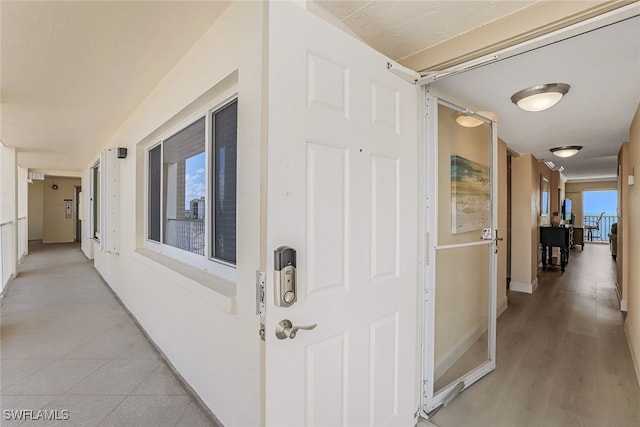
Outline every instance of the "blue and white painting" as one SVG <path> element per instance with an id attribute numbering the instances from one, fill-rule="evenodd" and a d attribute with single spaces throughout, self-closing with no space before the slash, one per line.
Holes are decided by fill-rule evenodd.
<path id="1" fill-rule="evenodd" d="M 457 234 L 482 229 L 490 226 L 490 180 L 489 167 L 457 155 L 451 155 L 451 196 L 452 218 L 452 233 Z"/>

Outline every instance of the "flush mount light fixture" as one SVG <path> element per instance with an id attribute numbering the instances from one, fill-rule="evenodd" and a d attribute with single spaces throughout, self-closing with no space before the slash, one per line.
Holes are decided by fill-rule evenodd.
<path id="1" fill-rule="evenodd" d="M 465 113 L 460 113 L 460 115 L 456 118 L 456 122 L 461 126 L 469 128 L 474 127 L 476 127 L 484 123 L 483 121 L 476 118 L 470 115 L 464 114 Z"/>
<path id="2" fill-rule="evenodd" d="M 459 113 L 458 117 L 456 118 L 456 122 L 461 126 L 469 128 L 476 127 L 486 122 L 471 115 L 474 114 L 470 110 L 466 110 Z M 480 111 L 475 114 L 485 117 L 489 115 L 489 113 L 484 111 Z"/>
<path id="3" fill-rule="evenodd" d="M 557 147 L 549 149 L 551 153 L 558 157 L 565 158 L 573 156 L 579 152 L 583 147 L 581 146 L 564 146 L 560 147 Z"/>
<path id="4" fill-rule="evenodd" d="M 570 89 L 570 85 L 563 83 L 548 83 L 550 84 L 537 85 L 520 91 L 514 94 L 511 98 L 512 102 L 522 109 L 528 111 L 536 112 L 545 110 L 556 104 Z"/>

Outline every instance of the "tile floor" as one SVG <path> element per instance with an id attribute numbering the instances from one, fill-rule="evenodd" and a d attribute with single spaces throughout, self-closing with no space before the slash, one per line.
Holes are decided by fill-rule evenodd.
<path id="1" fill-rule="evenodd" d="M 56 244 L 46 245 L 31 243 L 29 254 L 19 268 L 19 276 L 9 284 L 1 304 L 0 357 L 0 421 L 2 427 L 25 426 L 63 426 L 68 427 L 113 426 L 152 427 L 175 426 L 184 427 L 217 426 L 191 397 L 125 310 L 120 305 L 76 244 Z M 63 411 L 68 411 L 68 420 L 49 421 L 37 420 L 8 420 L 6 410 L 32 410 L 35 418 L 39 409 L 58 410 L 58 418 L 65 418 Z"/>

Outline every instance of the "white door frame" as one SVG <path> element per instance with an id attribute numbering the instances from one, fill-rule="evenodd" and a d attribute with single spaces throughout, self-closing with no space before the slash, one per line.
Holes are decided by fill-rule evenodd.
<path id="1" fill-rule="evenodd" d="M 422 284 L 424 293 L 422 332 L 422 378 L 421 403 L 423 412 L 428 412 L 440 406 L 448 395 L 457 387 L 457 383 L 453 383 L 434 394 L 435 310 L 435 293 L 436 271 L 434 263 L 438 238 L 438 215 L 436 207 L 438 200 L 438 172 L 437 165 L 438 143 L 437 109 L 439 100 L 455 109 L 466 110 L 465 103 L 426 84 L 422 89 L 423 111 L 423 138 L 422 142 L 423 156 L 421 170 L 423 180 L 422 195 L 424 202 L 422 213 L 422 222 L 424 227 Z M 496 368 L 497 278 L 497 256 L 495 255 L 498 206 L 497 200 L 498 190 L 498 150 L 497 121 L 490 119 L 491 123 L 491 155 L 492 159 L 491 178 L 491 227 L 493 232 L 492 241 L 478 241 L 478 245 L 491 245 L 493 254 L 490 269 L 489 318 L 488 337 L 489 343 L 487 361 L 464 376 L 465 389 Z M 469 111 L 469 113 L 479 118 L 489 119 Z M 433 126 L 428 125 L 429 120 L 433 122 Z M 473 244 L 465 244 L 459 246 L 468 246 Z"/>
<path id="2" fill-rule="evenodd" d="M 429 191 L 434 183 L 433 176 L 428 173 L 428 168 L 432 166 L 428 142 L 437 137 L 437 127 L 430 129 L 426 126 L 428 115 L 438 111 L 434 105 L 429 106 L 426 101 L 428 93 L 460 106 L 466 104 L 428 85 L 440 79 L 470 70 L 481 64 L 486 64 L 537 49 L 583 33 L 633 17 L 640 12 L 640 2 L 623 6 L 602 14 L 514 45 L 459 64 L 449 69 L 437 71 L 424 70 L 416 83 L 422 85 L 420 97 L 422 108 L 422 116 L 421 143 L 419 148 L 422 152 L 422 159 L 419 171 L 421 181 L 420 195 L 422 202 L 420 231 L 423 237 L 420 257 L 422 264 L 421 271 L 424 297 L 422 327 L 422 352 L 421 411 L 429 411 L 441 404 L 445 396 L 452 391 L 455 385 L 447 387 L 434 397 L 433 384 L 428 388 L 427 378 L 433 379 L 434 367 L 433 353 L 429 356 L 428 346 L 433 346 L 434 338 L 428 331 L 428 326 L 434 322 L 435 305 L 433 299 L 428 299 L 429 293 L 434 291 L 429 285 L 435 283 L 435 270 L 431 264 L 435 254 L 433 248 L 437 219 L 430 208 L 438 200 L 433 198 L 438 193 L 433 191 L 429 200 Z M 489 349 L 490 360 L 470 373 L 468 379 L 475 381 L 486 374 L 485 370 L 495 369 L 495 347 Z M 497 168 L 494 168 L 492 176 L 494 188 L 492 190 L 497 197 Z M 493 222 L 497 222 L 497 203 L 492 199 L 493 211 Z M 491 300 L 490 312 L 496 313 L 497 303 L 494 295 Z M 492 327 L 488 332 L 493 335 L 490 341 L 495 343 L 496 328 Z M 493 162 L 497 164 L 497 145 L 493 147 Z M 494 123 L 492 130 L 492 138 L 497 141 L 497 130 Z M 493 274 L 498 273 L 495 261 L 492 266 Z M 498 224 L 492 224 L 494 231 Z M 432 405 L 427 405 L 428 400 Z M 431 388 L 431 392 L 426 391 Z"/>

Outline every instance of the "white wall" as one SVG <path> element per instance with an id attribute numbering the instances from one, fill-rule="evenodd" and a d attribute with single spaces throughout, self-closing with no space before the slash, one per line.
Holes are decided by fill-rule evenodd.
<path id="1" fill-rule="evenodd" d="M 29 219 L 28 228 L 28 240 L 41 240 L 43 232 L 43 201 L 44 181 L 40 181 L 38 180 L 28 185 L 28 215 Z"/>
<path id="2" fill-rule="evenodd" d="M 128 157 L 120 162 L 120 255 L 102 253 L 98 245 L 93 245 L 95 266 L 123 302 L 194 390 L 225 425 L 247 426 L 260 424 L 261 411 L 260 384 L 260 342 L 258 334 L 258 319 L 255 313 L 255 270 L 261 267 L 260 248 L 260 183 L 263 89 L 263 45 L 264 5 L 260 2 L 234 2 L 174 68 L 104 146 L 109 147 L 128 147 Z M 237 80 L 238 95 L 238 190 L 237 282 L 230 297 L 203 285 L 198 280 L 204 273 L 187 268 L 182 270 L 144 251 L 144 207 L 145 179 L 144 160 L 146 144 L 216 97 L 222 89 Z M 82 249 L 90 256 L 92 243 L 84 220 Z M 82 183 L 87 194 L 90 187 L 87 172 Z M 216 278 L 210 275 L 209 280 L 215 284 Z"/>
<path id="3" fill-rule="evenodd" d="M 0 257 L 0 292 L 4 289 L 10 276 L 15 276 L 17 269 L 17 199 L 16 195 L 17 183 L 16 185 L 17 172 L 16 153 L 14 148 L 9 148 L 0 143 Z"/>
<path id="4" fill-rule="evenodd" d="M 18 166 L 17 171 L 17 217 L 18 233 L 17 237 L 18 241 L 18 260 L 21 260 L 23 256 L 27 254 L 28 248 L 28 173 L 27 169 Z"/>
<path id="5" fill-rule="evenodd" d="M 84 215 L 80 215 L 81 223 L 81 249 L 85 255 L 90 260 L 94 258 L 93 249 L 93 238 L 91 226 L 91 217 L 92 213 L 91 206 L 91 191 L 90 169 L 89 167 L 84 170 L 81 181 L 82 195 L 80 203 L 84 205 L 79 210 Z M 90 164 L 95 164 L 95 161 Z"/>

